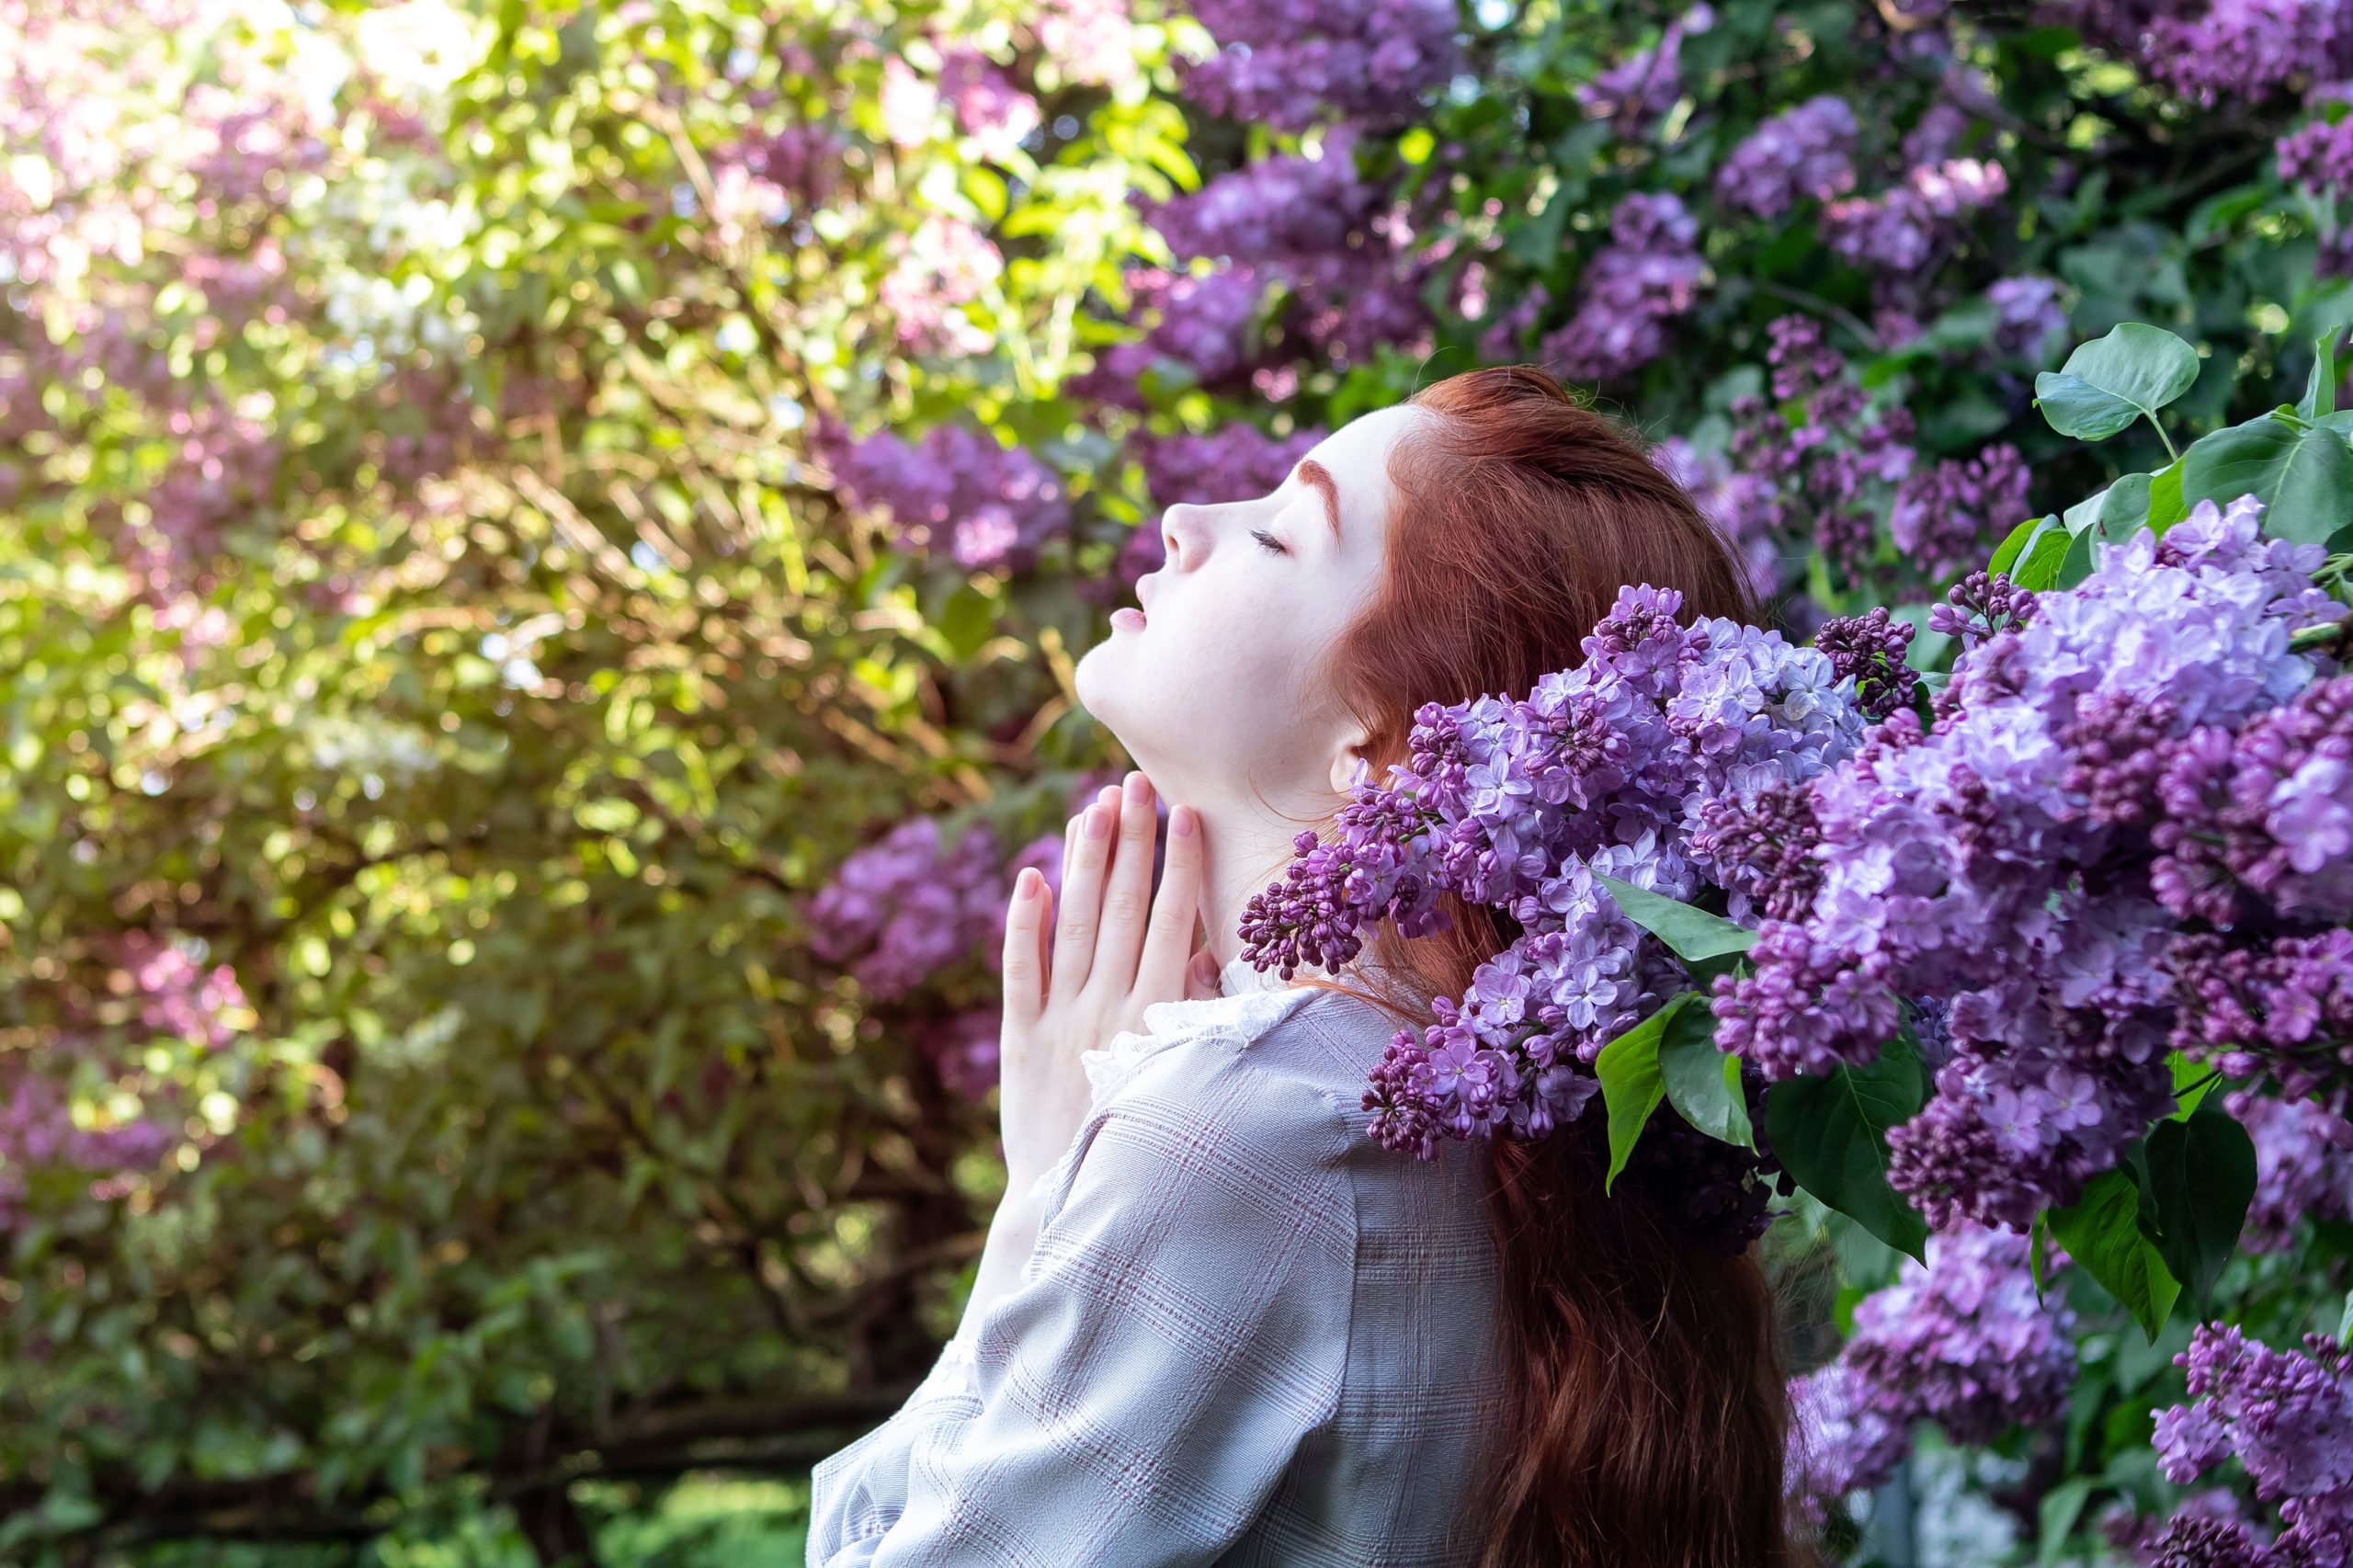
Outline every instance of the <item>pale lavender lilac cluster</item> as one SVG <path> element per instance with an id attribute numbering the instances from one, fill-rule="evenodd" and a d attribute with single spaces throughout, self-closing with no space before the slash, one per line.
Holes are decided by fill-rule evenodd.
<path id="1" fill-rule="evenodd" d="M 2331 124 L 2324 120 L 2313 120 L 2277 142 L 2276 152 L 2281 179 L 2300 185 L 2315 195 L 2353 187 L 2353 119 Z"/>
<path id="2" fill-rule="evenodd" d="M 1004 446 L 988 433 L 957 422 L 936 426 L 913 445 L 888 430 L 853 441 L 834 431 L 822 436 L 838 489 L 851 505 L 886 512 L 904 550 L 945 553 L 969 571 L 1019 571 L 1035 564 L 1045 542 L 1068 531 L 1071 507 L 1060 477 L 1027 449 Z"/>
<path id="3" fill-rule="evenodd" d="M 1671 436 L 1652 449 L 1653 461 L 1688 493 L 1701 513 L 1736 551 L 1745 566 L 1751 590 L 1760 601 L 1768 599 L 1782 587 L 1785 565 L 1780 545 L 1772 532 L 1771 484 L 1756 475 L 1735 471 L 1725 454 L 1700 451 L 1685 437 Z"/>
<path id="4" fill-rule="evenodd" d="M 1938 1230 L 1969 1220 L 2023 1228 L 2040 1208 L 2065 1203 L 2171 1100 L 2168 1048 L 2212 1057 L 2227 1073 L 2268 1072 L 2299 1095 L 2343 1070 L 2349 1013 L 2341 930 L 2353 886 L 2323 847 L 2353 824 L 2353 779 L 2336 759 L 2341 732 L 2313 657 L 2290 650 L 2290 633 L 2341 611 L 2312 581 L 2320 549 L 2262 538 L 2252 497 L 2222 509 L 2203 502 L 2168 533 L 2102 547 L 2097 569 L 2075 592 L 2039 597 L 2025 618 L 1967 649 L 1936 704 L 1934 731 L 1900 710 L 1848 762 L 1812 785 L 1818 886 L 1802 919 L 1767 921 L 1750 954 L 1752 973 L 1716 981 L 1718 1042 L 1774 1079 L 1873 1059 L 1898 1027 L 1902 997 L 1942 996 L 1951 1049 L 1925 1111 L 1891 1132 L 1891 1180 Z M 2185 932 L 2186 922 L 2227 903 L 2256 918 L 2225 934 Z M 2239 837 L 2208 843 L 2224 820 Z"/>
<path id="5" fill-rule="evenodd" d="M 1487 697 L 1419 711 L 1408 759 L 1383 785 L 1360 778 L 1329 842 L 1303 833 L 1284 878 L 1250 902 L 1241 927 L 1245 957 L 1259 967 L 1345 966 L 1384 918 L 1408 937 L 1443 927 L 1445 893 L 1508 913 L 1521 935 L 1479 970 L 1464 995 L 1437 1001 L 1438 1024 L 1394 1037 L 1365 1097 L 1380 1142 L 1432 1157 L 1441 1138 L 1536 1137 L 1580 1115 L 1598 1086 L 1591 1066 L 1601 1047 L 1690 982 L 1670 952 L 1627 919 L 1595 875 L 1602 872 L 1675 899 L 1689 899 L 1721 878 L 1711 858 L 1690 842 L 1714 801 L 1748 798 L 1817 777 L 1854 748 L 1867 722 L 1855 678 L 1828 653 L 1725 619 L 1678 623 L 1679 593 L 1630 585 L 1584 642 L 1580 665 L 1544 676 L 1524 698 Z M 1889 637 L 1855 637 L 1854 668 L 1885 660 Z M 1711 1200 L 1739 1210 L 1742 1225 L 1762 1213 L 1717 1190 Z"/>
<path id="6" fill-rule="evenodd" d="M 1219 52 L 1187 70 L 1186 93 L 1211 112 L 1289 131 L 1303 130 L 1326 112 L 1381 125 L 1412 117 L 1425 91 L 1449 79 L 1461 67 L 1456 6 L 1449 0 L 1191 0 L 1191 11 L 1222 45 Z"/>
<path id="7" fill-rule="evenodd" d="M 2303 1350 L 2278 1350 L 2248 1338 L 2236 1326 L 2200 1324 L 2176 1362 L 2186 1369 L 2191 1402 L 2157 1412 L 2154 1444 L 2166 1477 L 2182 1484 L 2235 1456 L 2262 1500 L 2276 1505 L 2286 1528 L 2267 1543 L 2236 1520 L 2205 1519 L 2177 1524 L 2159 1541 L 2157 1561 L 2208 1564 L 2241 1562 L 2264 1568 L 2295 1568 L 2353 1562 L 2353 1351 L 2317 1333 L 2305 1336 Z"/>
<path id="8" fill-rule="evenodd" d="M 1851 191 L 1856 177 L 1852 160 L 1859 129 L 1852 109 L 1842 98 L 1825 93 L 1765 120 L 1735 147 L 1716 172 L 1715 186 L 1718 201 L 1728 209 L 1768 219 L 1780 217 L 1801 199 L 1827 200 Z"/>
<path id="9" fill-rule="evenodd" d="M 1141 385 L 1145 373 L 1160 360 L 1172 361 L 1199 383 L 1213 386 L 1247 371 L 1255 358 L 1251 332 L 1267 289 L 1266 279 L 1246 265 L 1225 265 L 1205 272 L 1147 267 L 1130 268 L 1125 279 L 1131 291 L 1131 313 L 1149 323 L 1142 336 L 1097 350 L 1095 366 L 1068 383 L 1073 394 L 1142 412 L 1148 404 Z"/>
<path id="10" fill-rule="evenodd" d="M 1655 359 L 1667 347 L 1666 323 L 1690 311 L 1706 267 L 1698 249 L 1699 223 L 1672 193 L 1638 193 L 1623 198 L 1612 214 L 1609 242 L 1586 265 L 1578 308 L 1570 320 L 1545 338 L 1539 350 L 1543 360 L 1572 380 L 1600 381 L 1627 374 Z"/>
<path id="11" fill-rule="evenodd" d="M 1928 1238 L 1926 1263 L 1906 1259 L 1895 1284 L 1866 1298 L 1856 1309 L 1852 1334 L 1836 1360 L 1794 1381 L 1786 1486 L 1809 1515 L 1847 1492 L 1881 1485 L 1909 1451 L 1915 1423 L 1933 1419 L 1959 1444 L 1989 1443 L 2014 1424 L 2035 1426 L 2063 1413 L 2076 1372 L 2073 1313 L 2058 1290 L 2036 1290 L 2024 1238 L 2005 1232 L 1967 1227 Z M 2047 1280 L 2063 1261 L 2046 1267 Z"/>
<path id="12" fill-rule="evenodd" d="M 2067 325 L 2067 312 L 2061 300 L 2062 285 L 2055 279 L 2034 273 L 1999 279 L 1987 289 L 1986 297 L 1995 307 L 1998 314 L 1992 346 L 1997 352 L 2021 357 L 2040 365 Z"/>

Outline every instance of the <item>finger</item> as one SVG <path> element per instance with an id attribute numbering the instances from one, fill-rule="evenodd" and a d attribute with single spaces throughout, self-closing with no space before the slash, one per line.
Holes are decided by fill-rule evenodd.
<path id="1" fill-rule="evenodd" d="M 1080 814 L 1070 858 L 1066 862 L 1063 879 L 1060 917 L 1056 925 L 1051 964 L 1056 995 L 1068 995 L 1086 984 L 1092 965 L 1105 877 L 1118 819 L 1120 790 L 1115 787 L 1107 789 Z"/>
<path id="2" fill-rule="evenodd" d="M 1222 994 L 1219 968 L 1213 953 L 1209 949 L 1203 949 L 1194 954 L 1187 971 L 1187 998 L 1197 1000 L 1211 999 Z"/>
<path id="3" fill-rule="evenodd" d="M 1151 904 L 1157 818 L 1151 784 L 1139 770 L 1125 778 L 1119 808 L 1119 831 L 1108 872 L 1090 982 L 1124 991 L 1134 986 Z"/>
<path id="4" fill-rule="evenodd" d="M 1042 1006 L 1045 977 L 1042 963 L 1043 948 L 1040 937 L 1051 899 L 1042 876 L 1033 868 L 1025 868 L 1017 878 L 1008 905 L 1003 951 L 1003 983 L 1006 1022 L 1021 1027 L 1034 1023 Z"/>
<path id="5" fill-rule="evenodd" d="M 1185 995 L 1187 968 L 1194 949 L 1193 936 L 1199 915 L 1204 861 L 1202 834 L 1199 814 L 1189 804 L 1172 808 L 1165 866 L 1138 966 L 1134 990 L 1149 1001 Z"/>

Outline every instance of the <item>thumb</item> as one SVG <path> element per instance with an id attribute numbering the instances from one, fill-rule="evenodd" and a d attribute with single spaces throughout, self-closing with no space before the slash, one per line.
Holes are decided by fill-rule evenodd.
<path id="1" fill-rule="evenodd" d="M 1186 994 L 1188 999 L 1211 999 L 1221 994 L 1220 970 L 1213 954 L 1208 948 L 1197 951 L 1188 964 L 1186 974 Z"/>

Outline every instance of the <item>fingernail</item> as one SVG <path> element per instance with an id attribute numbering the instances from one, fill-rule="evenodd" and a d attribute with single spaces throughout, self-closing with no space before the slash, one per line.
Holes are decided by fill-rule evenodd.
<path id="1" fill-rule="evenodd" d="M 1141 806 L 1149 794 L 1149 783 L 1140 772 L 1133 772 L 1127 777 L 1123 784 L 1125 801 Z"/>
<path id="2" fill-rule="evenodd" d="M 1109 829 L 1109 814 L 1098 804 L 1089 808 L 1086 815 L 1085 833 L 1091 839 L 1101 839 L 1108 836 Z"/>
<path id="3" fill-rule="evenodd" d="M 1173 835 L 1180 837 L 1190 837 L 1194 830 L 1193 814 L 1189 807 L 1179 805 L 1171 812 L 1170 830 Z"/>
<path id="4" fill-rule="evenodd" d="M 1042 875 L 1034 868 L 1025 868 L 1017 879 L 1016 896 L 1026 902 L 1036 897 L 1043 882 Z"/>

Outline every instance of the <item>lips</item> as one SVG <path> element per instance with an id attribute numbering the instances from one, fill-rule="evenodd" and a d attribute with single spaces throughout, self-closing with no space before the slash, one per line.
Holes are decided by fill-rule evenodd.
<path id="1" fill-rule="evenodd" d="M 1132 608 L 1122 608 L 1114 611 L 1109 619 L 1111 627 L 1116 630 L 1140 631 L 1146 625 L 1146 618 L 1142 610 Z"/>

